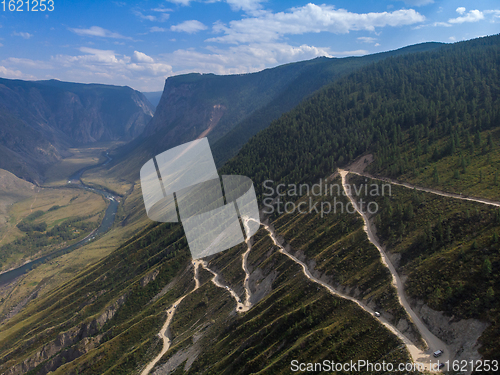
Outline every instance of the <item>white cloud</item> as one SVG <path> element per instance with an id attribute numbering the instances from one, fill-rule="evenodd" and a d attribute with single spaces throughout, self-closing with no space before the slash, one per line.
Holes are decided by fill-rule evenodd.
<path id="1" fill-rule="evenodd" d="M 213 3 L 221 1 L 225 2 L 230 6 L 233 11 L 243 11 L 247 13 L 254 14 L 260 11 L 262 7 L 261 3 L 268 0 L 205 0 L 204 3 Z M 188 6 L 191 2 L 196 0 L 168 0 L 168 2 L 183 6 Z"/>
<path id="2" fill-rule="evenodd" d="M 156 21 L 156 16 L 150 15 L 145 15 L 138 11 L 135 11 L 134 14 L 140 18 L 140 19 L 152 21 Z"/>
<path id="3" fill-rule="evenodd" d="M 263 41 L 268 42 L 276 40 L 287 34 L 295 35 L 313 32 L 317 33 L 323 31 L 335 33 L 347 33 L 353 30 L 365 30 L 372 31 L 378 27 L 411 25 L 425 20 L 424 16 L 412 9 L 404 9 L 391 12 L 369 13 L 360 14 L 350 12 L 344 9 L 337 9 L 329 5 L 317 5 L 309 3 L 305 6 L 294 8 L 287 12 L 272 13 L 266 12 L 258 17 L 246 18 L 230 22 L 228 27 L 217 22 L 212 29 L 216 32 L 222 32 L 226 35 L 208 39 L 208 41 L 231 43 L 247 43 L 255 41 Z"/>
<path id="4" fill-rule="evenodd" d="M 195 33 L 199 31 L 206 30 L 207 28 L 204 24 L 196 20 L 190 20 L 179 23 L 181 24 L 171 26 L 170 30 L 178 32 Z"/>
<path id="5" fill-rule="evenodd" d="M 450 36 L 449 39 L 451 41 L 456 41 L 456 37 L 454 36 Z"/>
<path id="6" fill-rule="evenodd" d="M 163 9 L 157 8 L 158 9 L 153 9 L 153 11 L 158 12 L 160 12 L 160 15 L 156 16 L 157 15 L 146 15 L 141 12 L 141 11 L 137 10 L 133 10 L 133 13 L 142 20 L 146 20 L 154 22 L 164 22 L 168 20 L 170 16 L 170 14 L 165 12 L 169 11 L 167 9 Z"/>
<path id="7" fill-rule="evenodd" d="M 44 61 L 38 60 L 34 60 L 25 58 L 21 58 L 9 57 L 11 58 L 4 59 L 1 64 L 8 65 L 12 65 L 18 67 L 26 67 L 40 69 L 52 69 L 53 67 L 52 65 Z"/>
<path id="8" fill-rule="evenodd" d="M 118 33 L 107 30 L 98 26 L 93 26 L 88 29 L 74 28 L 69 28 L 69 30 L 81 36 L 93 36 L 106 38 L 125 39 L 132 39 L 128 37 L 126 37 Z"/>
<path id="9" fill-rule="evenodd" d="M 165 8 L 162 6 L 159 7 L 151 9 L 152 11 L 157 12 L 161 12 L 161 13 L 165 12 L 169 12 L 173 11 L 173 10 L 169 8 Z"/>
<path id="10" fill-rule="evenodd" d="M 75 61 L 81 60 L 84 61 L 88 61 L 104 63 L 112 63 L 110 64 L 118 63 L 119 61 L 114 51 L 110 50 L 103 50 L 86 47 L 82 47 L 78 50 L 88 55 L 78 56 L 74 57 Z"/>
<path id="11" fill-rule="evenodd" d="M 466 9 L 465 7 L 458 7 L 456 10 L 457 13 L 461 14 L 461 15 L 465 13 Z"/>
<path id="12" fill-rule="evenodd" d="M 135 51 L 131 57 L 126 55 L 121 55 L 111 50 L 102 50 L 86 47 L 82 47 L 78 50 L 83 53 L 79 55 L 59 55 L 51 57 L 50 64 L 58 71 L 63 72 L 55 78 L 84 82 L 96 82 L 114 84 L 127 84 L 140 89 L 153 88 L 158 89 L 163 83 L 165 78 L 172 74 L 172 66 L 164 61 L 157 61 L 151 57 L 139 51 Z"/>
<path id="13" fill-rule="evenodd" d="M 166 32 L 167 30 L 167 29 L 155 26 L 154 26 L 150 28 L 150 32 L 154 33 L 155 32 Z"/>
<path id="14" fill-rule="evenodd" d="M 482 12 L 478 10 L 472 10 L 467 13 L 467 15 L 451 19 L 448 20 L 449 23 L 456 24 L 460 24 L 466 22 L 476 22 L 484 19 L 484 16 Z"/>
<path id="15" fill-rule="evenodd" d="M 158 22 L 164 22 L 169 19 L 170 15 L 171 14 L 166 13 L 162 13 L 158 18 L 157 16 Z"/>
<path id="16" fill-rule="evenodd" d="M 378 38 L 370 37 L 358 37 L 357 40 L 364 43 L 374 43 L 377 39 Z"/>
<path id="17" fill-rule="evenodd" d="M 431 25 L 434 26 L 452 27 L 451 26 L 449 23 L 445 22 L 435 22 Z"/>
<path id="18" fill-rule="evenodd" d="M 493 14 L 493 17 L 496 18 L 500 18 L 500 10 L 486 10 L 482 13 L 489 14 Z"/>
<path id="19" fill-rule="evenodd" d="M 132 61 L 138 63 L 154 63 L 154 59 L 151 57 L 143 53 L 138 51 L 134 51 L 132 58 Z"/>
<path id="20" fill-rule="evenodd" d="M 229 4 L 231 8 L 233 11 L 237 11 L 241 10 L 245 12 L 253 14 L 257 11 L 261 10 L 263 5 L 259 4 L 264 1 L 262 0 L 226 0 L 227 4 Z"/>
<path id="21" fill-rule="evenodd" d="M 17 36 L 19 36 L 25 39 L 29 39 L 34 36 L 33 35 L 27 32 L 14 32 L 10 35 Z"/>
<path id="22" fill-rule="evenodd" d="M 328 48 L 305 45 L 297 46 L 292 46 L 285 43 L 252 43 L 247 45 L 232 46 L 227 49 L 220 49 L 213 46 L 208 48 L 210 52 L 204 53 L 193 50 L 177 50 L 170 54 L 163 55 L 163 57 L 175 67 L 181 68 L 181 71 L 176 71 L 176 74 L 185 73 L 195 71 L 203 73 L 212 72 L 218 74 L 238 74 L 258 71 L 275 65 L 296 61 L 300 61 L 310 59 L 321 56 L 340 56 L 348 52 L 333 52 Z M 357 51 L 347 54 L 354 54 L 365 53 L 366 51 Z"/>
<path id="23" fill-rule="evenodd" d="M 6 67 L 2 66 L 0 66 L 0 76 L 4 78 L 25 79 L 35 79 L 35 77 L 31 75 L 27 74 L 25 74 L 19 70 L 10 69 Z"/>

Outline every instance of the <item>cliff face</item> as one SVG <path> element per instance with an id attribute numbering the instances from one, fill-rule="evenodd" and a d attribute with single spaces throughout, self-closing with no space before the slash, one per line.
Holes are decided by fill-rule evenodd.
<path id="1" fill-rule="evenodd" d="M 155 115 L 144 131 L 143 135 L 146 139 L 150 137 L 154 138 L 159 147 L 158 152 L 198 138 L 212 135 L 222 117 L 227 111 L 226 98 L 213 96 L 210 89 L 201 77 L 200 81 L 181 83 L 174 79 L 167 79 L 164 91 L 156 110 Z"/>
<path id="2" fill-rule="evenodd" d="M 360 57 L 352 57 L 339 59 L 322 57 L 311 60 L 288 64 L 250 74 L 220 76 L 212 74 L 189 74 L 170 77 L 166 80 L 164 90 L 153 118 L 138 138 L 120 150 L 108 167 L 111 174 L 122 179 L 136 181 L 139 177 L 138 172 L 143 163 L 153 156 L 178 145 L 203 137 L 208 137 L 217 166 L 221 166 L 238 152 L 241 147 L 253 136 L 268 126 L 282 114 L 291 109 L 318 89 L 364 66 L 388 57 L 442 48 L 440 43 L 425 43 L 393 51 Z"/>
<path id="3" fill-rule="evenodd" d="M 283 92 L 295 78 L 307 69 L 309 62 L 301 62 L 249 74 L 220 76 L 212 74 L 192 74 L 170 77 L 166 80 L 163 94 L 157 107 L 154 118 L 144 131 L 142 138 L 154 136 L 156 141 L 165 141 L 170 146 L 177 145 L 207 135 L 212 143 L 224 135 L 245 118 L 264 106 Z M 312 62 L 313 65 L 329 59 L 320 59 Z"/>
<path id="4" fill-rule="evenodd" d="M 11 171 L 19 177 L 38 182 L 42 181 L 45 167 L 64 156 L 67 147 L 99 141 L 130 140 L 140 135 L 153 115 L 153 107 L 142 94 L 128 87 L 78 84 L 55 81 L 43 81 L 31 82 L 16 80 L 0 79 L 0 168 Z"/>
<path id="5" fill-rule="evenodd" d="M 309 62 L 301 62 L 249 74 L 220 76 L 212 74 L 189 74 L 171 77 L 166 80 L 164 90 L 152 120 L 146 126 L 143 133 L 131 143 L 121 148 L 108 167 L 111 174 L 135 182 L 139 177 L 138 173 L 143 163 L 153 156 L 166 150 L 198 138 L 208 137 L 211 145 L 230 131 L 240 122 L 268 104 L 285 90 L 295 78 L 308 67 Z M 325 58 L 317 61 L 329 60 Z"/>

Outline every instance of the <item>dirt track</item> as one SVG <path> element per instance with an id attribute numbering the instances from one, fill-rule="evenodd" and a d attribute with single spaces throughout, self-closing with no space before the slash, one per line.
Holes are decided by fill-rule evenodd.
<path id="1" fill-rule="evenodd" d="M 215 285 L 229 292 L 236 302 L 236 311 L 240 313 L 248 311 L 251 307 L 249 300 L 250 292 L 248 289 L 246 293 L 248 298 L 244 302 L 240 302 L 240 297 L 228 286 L 224 285 L 218 281 L 219 275 L 208 267 L 208 265 L 204 260 L 196 259 L 198 260 L 193 260 L 195 288 L 190 291 L 174 302 L 174 303 L 167 311 L 168 316 L 158 335 L 163 341 L 163 346 L 161 351 L 153 360 L 149 362 L 141 373 L 141 375 L 147 375 L 164 355 L 166 354 L 170 347 L 171 341 L 167 334 L 168 327 L 169 327 L 176 311 L 183 299 L 195 291 L 200 287 L 199 274 L 199 268 L 200 266 L 214 275 L 214 276 L 211 280 Z M 246 265 L 245 266 L 246 257 L 251 248 L 248 242 L 248 249 L 242 257 L 242 266 L 247 273 Z M 248 283 L 247 281 L 249 276 L 246 272 L 245 285 L 245 289 Z"/>
<path id="2" fill-rule="evenodd" d="M 351 189 L 346 189 L 346 177 L 349 171 L 338 169 L 342 179 L 342 184 L 347 196 L 358 213 L 363 218 L 364 224 L 364 229 L 370 242 L 376 246 L 381 256 L 382 263 L 391 271 L 393 285 L 396 289 L 399 301 L 410 317 L 413 322 L 417 327 L 422 337 L 429 347 L 425 352 L 415 347 L 408 347 L 414 361 L 427 364 L 433 361 L 436 361 L 432 355 L 433 352 L 440 349 L 444 350 L 444 354 L 439 358 L 440 362 L 444 362 L 450 359 L 450 351 L 446 344 L 429 331 L 427 327 L 413 310 L 407 300 L 404 291 L 404 286 L 394 266 L 393 266 L 384 249 L 380 243 L 368 218 L 364 213 L 360 211 L 355 201 L 349 193 Z"/>

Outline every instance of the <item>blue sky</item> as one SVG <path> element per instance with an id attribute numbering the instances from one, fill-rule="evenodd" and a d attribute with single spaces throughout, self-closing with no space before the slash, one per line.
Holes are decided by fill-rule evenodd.
<path id="1" fill-rule="evenodd" d="M 91 1 L 54 0 L 53 12 L 19 12 L 0 9 L 0 77 L 26 79 L 57 79 L 76 82 L 127 85 L 142 91 L 161 91 L 166 77 L 191 72 L 229 74 L 253 72 L 290 62 L 309 59 L 319 56 L 341 57 L 361 55 L 385 51 L 425 41 L 451 42 L 500 33 L 500 4 L 497 0 L 477 1 L 418 0 L 318 1 L 207 0 Z"/>

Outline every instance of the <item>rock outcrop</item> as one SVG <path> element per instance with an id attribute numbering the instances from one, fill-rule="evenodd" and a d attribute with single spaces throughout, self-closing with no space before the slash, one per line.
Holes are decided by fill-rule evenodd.
<path id="1" fill-rule="evenodd" d="M 46 374 L 56 369 L 66 362 L 72 361 L 91 350 L 99 345 L 103 337 L 103 334 L 97 334 L 101 329 L 116 313 L 121 306 L 125 303 L 127 296 L 123 295 L 105 309 L 101 314 L 87 322 L 83 322 L 65 331 L 58 334 L 55 339 L 45 345 L 27 358 L 21 363 L 12 367 L 5 375 L 13 375 L 24 374 L 42 364 L 44 364 L 38 370 L 38 375 Z"/>

